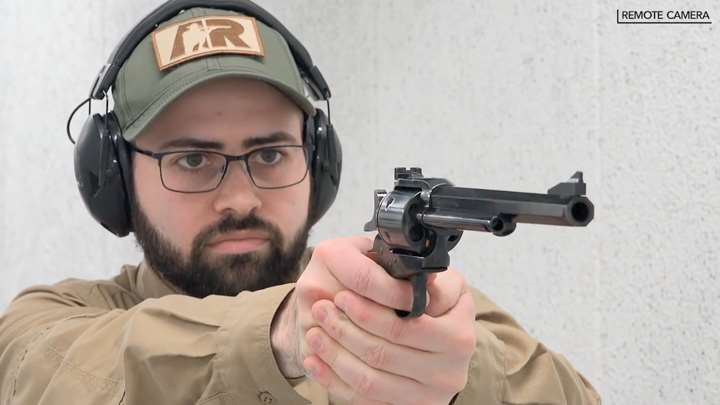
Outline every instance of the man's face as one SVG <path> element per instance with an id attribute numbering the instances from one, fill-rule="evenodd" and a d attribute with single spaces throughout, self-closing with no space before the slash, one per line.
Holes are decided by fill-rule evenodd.
<path id="1" fill-rule="evenodd" d="M 306 246 L 309 229 L 307 223 L 310 188 L 309 173 L 299 184 L 279 189 L 260 189 L 253 184 L 242 161 L 230 162 L 224 179 L 217 189 L 203 193 L 192 194 L 170 191 L 162 185 L 158 160 L 135 152 L 133 160 L 135 195 L 133 218 L 136 236 L 151 267 L 190 296 L 202 297 L 212 294 L 234 295 L 244 290 L 255 290 L 295 280 L 300 259 Z M 302 145 L 303 116 L 301 110 L 279 91 L 264 82 L 232 78 L 213 80 L 190 90 L 165 109 L 136 140 L 136 147 L 154 152 L 189 150 L 214 151 L 232 155 L 244 154 L 264 146 L 287 145 Z"/>

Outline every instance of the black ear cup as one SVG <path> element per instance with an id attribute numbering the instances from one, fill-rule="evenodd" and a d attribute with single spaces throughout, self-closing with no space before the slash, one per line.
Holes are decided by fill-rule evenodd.
<path id="1" fill-rule="evenodd" d="M 313 139 L 314 153 L 310 164 L 312 176 L 311 210 L 308 222 L 313 225 L 325 214 L 335 200 L 339 188 L 342 165 L 342 152 L 340 142 L 334 129 L 328 121 L 326 114 L 321 110 L 317 109 L 314 117 L 309 118 L 306 127 L 311 139 Z"/>
<path id="2" fill-rule="evenodd" d="M 108 230 L 114 234 L 121 237 L 127 235 L 131 230 L 130 210 L 124 173 L 130 173 L 128 150 L 120 136 L 119 127 L 112 113 L 104 117 L 98 114 L 94 114 L 86 120 L 76 144 L 74 158 L 75 174 L 81 196 L 92 216 Z M 122 148 L 122 161 L 118 148 Z"/>

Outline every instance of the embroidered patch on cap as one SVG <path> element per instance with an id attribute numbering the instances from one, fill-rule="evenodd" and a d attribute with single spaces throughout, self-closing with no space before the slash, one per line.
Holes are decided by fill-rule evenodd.
<path id="1" fill-rule="evenodd" d="M 152 37 L 154 49 L 158 66 L 161 71 L 171 66 L 211 54 L 227 53 L 264 56 L 263 45 L 259 33 L 256 20 L 252 17 L 240 16 L 204 16 L 168 26 L 153 32 Z"/>

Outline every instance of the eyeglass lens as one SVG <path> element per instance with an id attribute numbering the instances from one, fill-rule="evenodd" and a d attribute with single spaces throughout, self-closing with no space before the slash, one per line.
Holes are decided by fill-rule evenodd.
<path id="1" fill-rule="evenodd" d="M 161 174 L 164 186 L 170 189 L 182 192 L 196 192 L 209 191 L 216 188 L 221 182 L 226 171 L 227 159 L 224 155 L 215 152 L 203 151 L 181 151 L 167 154 L 161 160 Z M 260 188 L 280 188 L 296 184 L 304 179 L 307 169 L 307 161 L 305 149 L 301 146 L 278 146 L 258 149 L 248 154 L 245 159 L 248 173 L 254 184 Z"/>

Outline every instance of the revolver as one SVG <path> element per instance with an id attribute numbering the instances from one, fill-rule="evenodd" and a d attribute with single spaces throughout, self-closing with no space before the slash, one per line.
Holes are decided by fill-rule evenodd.
<path id="1" fill-rule="evenodd" d="M 395 168 L 395 186 L 392 191 L 374 190 L 374 212 L 370 221 L 365 224 L 364 231 L 377 231 L 369 256 L 395 278 L 409 280 L 413 288 L 413 300 L 411 312 L 396 310 L 399 317 L 418 317 L 425 311 L 427 274 L 446 270 L 450 260 L 448 252 L 456 246 L 465 230 L 491 233 L 496 236 L 506 236 L 512 233 L 518 223 L 525 223 L 566 226 L 587 226 L 594 218 L 594 205 L 586 196 L 586 185 L 583 181 L 583 173 L 578 171 L 567 181 L 559 183 L 543 194 L 456 187 L 446 179 L 424 177 L 420 168 Z"/>

